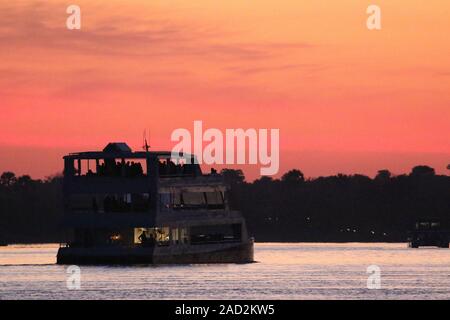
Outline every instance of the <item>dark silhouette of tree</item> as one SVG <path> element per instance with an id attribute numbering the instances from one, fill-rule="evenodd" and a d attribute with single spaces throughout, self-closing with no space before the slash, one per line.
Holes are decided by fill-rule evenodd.
<path id="1" fill-rule="evenodd" d="M 389 181 L 392 175 L 390 171 L 385 169 L 381 170 L 379 170 L 375 178 L 376 180 L 383 181 Z"/>
<path id="2" fill-rule="evenodd" d="M 434 176 L 435 174 L 435 169 L 428 166 L 422 165 L 418 166 L 415 166 L 412 170 L 410 174 L 411 176 L 418 177 L 427 177 Z"/>
<path id="3" fill-rule="evenodd" d="M 8 172 L 9 171 L 2 173 L 2 175 L 0 177 L 0 184 L 7 187 L 12 185 L 15 183 L 16 179 L 16 177 L 14 173 L 12 172 Z"/>
<path id="4" fill-rule="evenodd" d="M 30 176 L 28 175 L 24 175 L 17 178 L 16 183 L 17 185 L 25 187 L 26 186 L 30 186 L 37 182 L 37 181 L 32 180 Z"/>
<path id="5" fill-rule="evenodd" d="M 60 221 L 62 217 L 62 181 L 61 177 L 56 177 L 49 178 L 44 181 L 40 180 L 33 180 L 30 176 L 26 175 L 18 177 L 12 172 L 4 172 L 0 177 L 0 238 L 9 242 L 58 242 L 61 238 Z"/>
<path id="6" fill-rule="evenodd" d="M 297 169 L 293 169 L 284 174 L 281 178 L 281 181 L 288 183 L 300 183 L 305 181 L 304 175 L 301 171 Z"/>
<path id="7" fill-rule="evenodd" d="M 225 182 L 232 186 L 234 185 L 243 183 L 245 181 L 245 177 L 242 170 L 224 169 L 222 169 L 220 173 L 223 175 Z"/>
<path id="8" fill-rule="evenodd" d="M 272 182 L 275 180 L 272 177 L 268 176 L 262 176 L 262 177 L 254 181 L 254 184 L 267 184 Z"/>

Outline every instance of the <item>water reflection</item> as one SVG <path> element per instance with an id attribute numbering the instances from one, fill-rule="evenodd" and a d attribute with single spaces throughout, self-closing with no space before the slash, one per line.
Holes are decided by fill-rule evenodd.
<path id="1" fill-rule="evenodd" d="M 406 244 L 339 244 L 307 243 L 296 244 L 290 243 L 261 243 L 255 245 L 255 257 L 258 263 L 239 265 L 209 265 L 101 267 L 82 267 L 81 291 L 71 291 L 66 288 L 66 267 L 54 265 L 58 245 L 11 246 L 0 248 L 0 298 L 35 299 L 51 298 L 62 299 L 220 299 L 428 299 L 450 299 L 450 249 L 409 249 Z M 368 290 L 366 267 L 375 264 L 381 268 L 382 282 L 382 290 Z"/>

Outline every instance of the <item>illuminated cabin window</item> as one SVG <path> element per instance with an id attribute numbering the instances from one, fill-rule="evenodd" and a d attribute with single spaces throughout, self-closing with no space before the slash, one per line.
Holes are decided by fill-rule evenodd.
<path id="1" fill-rule="evenodd" d="M 432 222 L 431 225 L 432 230 L 433 229 L 440 228 L 440 223 L 438 222 Z"/>
<path id="2" fill-rule="evenodd" d="M 189 242 L 188 233 L 188 229 L 186 228 L 182 228 L 178 229 L 180 230 L 180 237 L 179 235 L 180 239 L 180 242 L 184 244 L 187 244 Z"/>
<path id="3" fill-rule="evenodd" d="M 114 233 L 110 235 L 109 239 L 109 243 L 112 244 L 121 244 L 122 240 L 122 238 L 121 234 L 117 233 Z"/>
<path id="4" fill-rule="evenodd" d="M 230 224 L 228 225 L 221 225 L 199 226 L 191 227 L 190 232 L 190 239 L 191 244 L 204 244 L 213 243 L 236 242 L 240 242 L 242 233 L 242 224 Z"/>
<path id="5" fill-rule="evenodd" d="M 180 230 L 177 228 L 172 228 L 171 231 L 170 239 L 172 244 L 179 244 L 180 242 Z"/>
<path id="6" fill-rule="evenodd" d="M 188 234 L 188 229 L 184 227 L 181 227 L 177 228 L 172 228 L 171 231 L 171 240 L 172 244 L 187 244 L 189 243 Z"/>
<path id="7" fill-rule="evenodd" d="M 168 245 L 170 240 L 169 228 L 167 227 L 164 227 L 160 228 L 154 228 L 156 235 L 156 239 L 158 244 L 164 244 Z"/>
<path id="8" fill-rule="evenodd" d="M 134 228 L 134 243 L 136 244 L 147 245 L 151 246 L 152 245 L 164 246 L 170 244 L 170 235 L 168 227 L 159 227 L 155 228 Z"/>
<path id="9" fill-rule="evenodd" d="M 110 246 L 125 245 L 127 246 L 132 244 L 132 232 L 128 229 L 115 230 L 101 229 L 77 228 L 74 232 L 73 239 L 70 243 L 70 247 L 90 247 L 95 245 L 98 246 Z"/>

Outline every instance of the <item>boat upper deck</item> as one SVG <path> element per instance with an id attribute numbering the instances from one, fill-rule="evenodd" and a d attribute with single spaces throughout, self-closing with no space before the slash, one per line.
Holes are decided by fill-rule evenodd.
<path id="1" fill-rule="evenodd" d="M 181 169 L 190 169 L 196 174 L 202 174 L 197 159 L 194 155 L 185 153 L 176 154 L 168 151 L 146 151 L 134 152 L 124 143 L 110 143 L 101 151 L 94 151 L 71 153 L 63 157 L 64 161 L 64 173 L 68 176 L 80 176 L 84 175 L 95 176 L 138 176 L 157 169 L 160 175 L 170 174 L 191 173 L 193 172 L 181 172 Z"/>
<path id="2" fill-rule="evenodd" d="M 168 151 L 152 151 L 134 152 L 124 143 L 110 143 L 101 151 L 94 151 L 71 153 L 64 157 L 64 176 L 66 181 L 66 185 L 74 185 L 75 188 L 81 184 L 89 188 L 88 184 L 91 184 L 93 188 L 106 184 L 117 184 L 128 185 L 132 190 L 134 185 L 139 188 L 139 184 L 143 184 L 148 183 L 148 179 L 171 178 L 171 180 L 165 180 L 165 184 L 172 182 L 177 183 L 176 178 L 197 177 L 202 176 L 202 172 L 195 156 L 191 154 L 174 154 Z M 201 182 L 197 179 L 196 183 Z M 133 178 L 132 181 L 128 178 Z"/>
<path id="3" fill-rule="evenodd" d="M 137 159 L 160 158 L 172 158 L 174 155 L 169 151 L 120 151 L 89 151 L 83 152 L 71 153 L 63 157 L 64 159 L 75 160 L 98 160 L 108 158 L 117 159 L 121 158 L 132 159 Z M 178 157 L 188 159 L 196 157 L 191 154 L 185 153 L 180 153 Z"/>

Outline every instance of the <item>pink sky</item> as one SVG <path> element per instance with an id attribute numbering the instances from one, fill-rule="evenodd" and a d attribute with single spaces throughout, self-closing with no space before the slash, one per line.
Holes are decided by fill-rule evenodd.
<path id="1" fill-rule="evenodd" d="M 61 171 L 61 157 L 67 152 L 100 149 L 109 141 L 126 141 L 135 149 L 140 148 L 143 130 L 149 128 L 152 148 L 171 149 L 170 133 L 177 128 L 192 128 L 194 120 L 202 120 L 206 128 L 280 128 L 280 174 L 291 168 L 299 168 L 308 176 L 326 175 L 341 172 L 374 175 L 378 169 L 390 169 L 396 173 L 409 172 L 414 164 L 429 164 L 444 174 L 450 159 L 450 43 L 447 38 L 450 27 L 450 3 L 436 0 L 389 0 L 375 1 L 382 8 L 382 31 L 369 31 L 366 27 L 366 9 L 370 2 L 357 0 L 327 1 L 316 0 L 202 1 L 68 1 L 51 0 L 47 1 L 17 1 L 0 3 L 0 105 L 2 124 L 0 128 L 0 171 L 11 170 L 17 173 L 41 177 Z M 80 5 L 82 14 L 82 30 L 72 31 L 65 29 L 66 7 L 71 4 Z M 258 169 L 246 166 L 245 170 L 250 179 L 257 177 Z"/>

